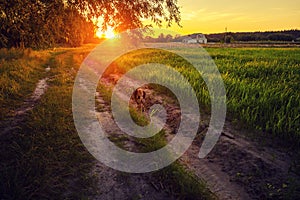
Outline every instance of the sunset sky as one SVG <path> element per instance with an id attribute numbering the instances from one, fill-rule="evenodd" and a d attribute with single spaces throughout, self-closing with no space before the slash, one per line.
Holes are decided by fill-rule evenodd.
<path id="1" fill-rule="evenodd" d="M 178 32 L 181 34 L 194 33 L 192 32 L 213 33 L 225 32 L 225 27 L 228 27 L 228 31 L 234 32 L 257 31 L 279 30 L 290 29 L 300 29 L 300 0 L 243 0 L 177 0 L 181 8 L 182 20 L 183 29 L 175 25 L 168 29 Z"/>

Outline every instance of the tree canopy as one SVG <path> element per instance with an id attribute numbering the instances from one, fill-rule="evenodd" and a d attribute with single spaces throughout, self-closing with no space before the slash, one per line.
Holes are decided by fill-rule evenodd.
<path id="1" fill-rule="evenodd" d="M 121 32 L 129 29 L 144 28 L 146 25 L 141 22 L 145 19 L 148 19 L 158 26 L 162 26 L 164 21 L 168 27 L 173 23 L 180 24 L 180 12 L 177 4 L 177 0 L 0 0 L 0 47 L 30 47 L 37 48 L 50 47 L 59 44 L 67 44 L 71 46 L 79 46 L 85 41 L 94 37 L 95 28 L 95 19 L 101 18 L 103 22 L 101 28 L 106 29 L 108 25 L 114 27 L 116 31 Z"/>

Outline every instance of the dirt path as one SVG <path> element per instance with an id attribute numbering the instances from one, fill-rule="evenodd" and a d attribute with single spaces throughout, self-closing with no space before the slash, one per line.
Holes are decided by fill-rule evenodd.
<path id="1" fill-rule="evenodd" d="M 122 199 L 127 200 L 135 199 L 156 200 L 170 200 L 177 199 L 163 190 L 157 188 L 148 174 L 134 174 L 124 173 L 113 169 L 108 167 L 101 162 L 95 161 L 94 169 L 91 173 L 98 178 L 97 195 L 91 197 L 91 199 L 100 200 Z M 122 143 L 121 147 L 131 151 L 136 148 L 136 143 L 128 137 L 124 137 L 125 134 L 120 130 L 114 122 L 112 116 L 110 109 L 110 105 L 104 101 L 103 96 L 99 93 L 97 93 L 97 106 L 101 108 L 96 113 L 102 127 L 107 133 L 107 137 L 112 140 L 117 139 Z M 95 137 L 99 137 L 93 129 L 93 125 L 92 125 L 86 129 Z M 85 80 L 80 79 L 80 86 L 82 89 L 86 89 L 88 84 L 86 84 Z M 123 138 L 120 140 L 118 139 Z"/>
<path id="2" fill-rule="evenodd" d="M 6 134 L 19 127 L 19 124 L 24 121 L 26 113 L 33 109 L 38 102 L 42 96 L 46 91 L 48 87 L 47 81 L 49 77 L 45 77 L 45 78 L 39 80 L 36 86 L 34 91 L 29 98 L 25 99 L 21 107 L 20 107 L 13 111 L 13 115 L 5 121 L 0 124 L 0 131 L 1 129 L 0 135 L 2 135 Z M 50 71 L 50 67 L 48 66 L 49 67 L 45 68 L 46 73 Z"/>
<path id="3" fill-rule="evenodd" d="M 99 162 L 98 161 L 95 165 L 94 171 L 99 179 L 98 194 L 95 199 L 99 200 L 122 199 L 144 199 L 149 200 L 162 199 L 176 199 L 165 192 L 156 188 L 147 175 L 139 174 L 129 174 L 120 172 L 110 168 Z M 103 128 L 109 132 L 107 132 L 110 138 L 119 138 L 125 134 L 118 129 L 113 121 L 111 114 L 109 111 L 109 105 L 104 102 L 100 95 L 97 99 L 102 102 L 103 110 L 97 115 L 99 120 L 104 127 Z M 122 146 L 127 150 L 131 150 L 135 147 L 135 143 L 129 139 L 125 139 L 123 136 L 123 142 Z"/>
<path id="4" fill-rule="evenodd" d="M 196 138 L 194 142 L 183 156 L 178 160 L 189 170 L 206 182 L 210 190 L 217 195 L 219 199 L 286 199 L 290 193 L 290 189 L 300 180 L 299 176 L 291 171 L 292 160 L 288 153 L 280 149 L 273 148 L 251 140 L 245 135 L 249 135 L 246 130 L 236 129 L 228 119 L 225 123 L 223 132 L 218 142 L 214 148 L 205 159 L 199 159 L 198 156 L 201 144 L 206 133 L 210 116 L 207 114 L 202 115 L 202 121 Z M 167 140 L 171 140 L 177 127 L 180 110 L 177 104 L 168 103 L 166 107 L 168 115 L 167 123 L 165 127 Z M 151 88 L 143 87 L 144 91 L 152 98 L 148 100 L 149 107 L 155 103 L 160 103 L 169 97 L 162 95 L 156 96 Z M 104 102 L 102 98 L 98 96 L 98 102 L 102 103 L 103 112 L 100 115 L 105 118 L 110 118 L 110 107 Z M 135 144 L 129 139 L 125 139 L 124 144 L 128 146 L 128 150 L 132 149 Z M 106 130 L 112 133 L 116 133 L 118 129 L 110 128 L 116 126 L 111 123 Z M 128 85 L 133 85 L 138 84 L 132 80 Z M 108 85 L 109 78 L 103 82 Z M 122 94 L 117 95 L 122 99 Z M 121 90 L 116 93 L 122 93 Z"/>
<path id="5" fill-rule="evenodd" d="M 104 200 L 121 199 L 128 200 L 134 199 L 157 200 L 164 200 L 164 199 L 168 200 L 175 199 L 174 197 L 170 196 L 165 192 L 155 188 L 155 184 L 151 183 L 151 182 L 147 176 L 136 174 L 129 174 L 121 173 L 112 169 L 107 167 L 100 163 L 96 163 L 94 172 L 99 178 L 99 184 L 97 187 L 98 189 L 96 197 L 93 197 L 93 199 L 98 200 Z"/>

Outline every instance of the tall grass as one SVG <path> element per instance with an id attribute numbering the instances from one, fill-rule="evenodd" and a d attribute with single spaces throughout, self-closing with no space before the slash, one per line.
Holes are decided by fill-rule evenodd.
<path id="1" fill-rule="evenodd" d="M 220 72 L 224 82 L 227 94 L 228 117 L 235 118 L 240 122 L 249 127 L 265 131 L 284 138 L 300 140 L 300 58 L 300 49 L 260 48 L 207 48 L 208 52 L 215 62 Z M 148 63 L 159 63 L 174 67 L 183 75 L 187 78 L 197 94 L 199 101 L 206 107 L 210 107 L 210 96 L 204 81 L 198 73 L 183 59 L 173 54 L 156 50 L 148 49 L 129 53 L 121 57 L 115 62 L 111 66 L 106 73 L 116 72 L 118 67 L 120 74 L 138 65 Z M 191 56 L 194 54 L 201 53 L 201 50 L 185 48 L 178 48 L 174 53 L 184 53 Z M 160 74 L 160 77 L 164 77 L 165 81 L 169 81 L 176 85 L 178 83 L 167 74 Z M 182 91 L 186 92 L 183 85 L 178 85 L 178 87 L 182 87 Z M 152 75 L 147 72 L 147 76 Z M 141 72 L 141 78 L 144 73 Z"/>
<path id="2" fill-rule="evenodd" d="M 210 48 L 208 51 L 219 68 L 226 86 L 228 101 L 228 107 L 233 116 L 247 123 L 249 126 L 269 132 L 282 137 L 300 139 L 300 72 L 300 49 L 288 49 L 272 48 L 224 49 L 216 49 Z"/>

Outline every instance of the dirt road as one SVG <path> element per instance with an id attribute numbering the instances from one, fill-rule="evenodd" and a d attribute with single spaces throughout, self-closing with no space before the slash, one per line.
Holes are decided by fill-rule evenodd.
<path id="1" fill-rule="evenodd" d="M 293 161 L 290 154 L 283 148 L 271 146 L 272 138 L 267 139 L 264 133 L 255 132 L 256 135 L 255 140 L 250 138 L 254 131 L 245 130 L 227 120 L 225 124 L 223 132 L 217 144 L 207 157 L 203 159 L 198 158 L 199 149 L 206 133 L 210 117 L 208 113 L 201 113 L 202 121 L 196 139 L 185 154 L 180 158 L 180 162 L 190 171 L 206 182 L 210 190 L 217 195 L 219 199 L 292 199 L 299 194 L 298 188 L 300 177 L 292 169 Z M 166 132 L 166 140 L 171 140 L 178 125 L 180 114 L 180 109 L 176 103 L 172 104 L 168 96 L 162 94 L 158 95 L 151 87 L 147 86 L 143 88 L 149 98 L 147 103 L 149 107 L 155 103 L 160 103 L 167 102 L 165 108 L 168 114 L 167 123 L 164 128 Z M 109 103 L 105 103 L 102 97 L 98 95 L 98 102 L 102 103 L 102 111 L 100 111 L 100 116 L 110 118 L 109 113 L 110 107 Z M 107 131 L 115 133 L 119 131 L 116 125 L 110 124 Z M 130 149 L 134 148 L 134 142 L 128 139 L 125 143 Z M 104 84 L 109 84 L 109 80 L 104 80 Z M 259 138 L 264 138 L 264 141 L 258 141 Z M 132 80 L 132 85 L 137 84 Z M 125 134 L 120 132 L 120 136 Z M 122 93 L 122 91 L 117 92 Z"/>

